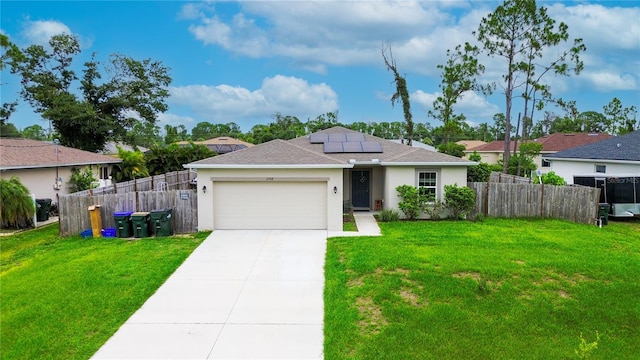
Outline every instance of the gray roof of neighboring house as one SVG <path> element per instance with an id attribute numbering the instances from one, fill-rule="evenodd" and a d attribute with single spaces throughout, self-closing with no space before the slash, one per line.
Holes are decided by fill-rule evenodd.
<path id="1" fill-rule="evenodd" d="M 190 163 L 185 167 L 196 168 L 256 166 L 306 166 L 329 167 L 352 167 L 352 161 L 359 162 L 371 162 L 375 159 L 382 163 L 398 165 L 407 164 L 434 164 L 460 166 L 467 166 L 475 163 L 449 155 L 396 143 L 367 134 L 363 134 L 366 141 L 380 143 L 383 149 L 383 153 L 337 153 L 325 154 L 323 150 L 323 144 L 311 144 L 309 136 L 305 136 L 290 140 L 275 140 L 248 148 Z M 319 133 L 357 133 L 356 131 L 340 127 L 335 127 L 317 132 Z"/>
<path id="2" fill-rule="evenodd" d="M 630 161 L 640 161 L 640 130 L 638 130 L 627 134 L 610 138 L 586 145 L 577 147 L 545 156 L 545 158 L 554 159 L 582 159 L 605 160 Z"/>
<path id="3" fill-rule="evenodd" d="M 6 138 L 0 138 L 0 169 L 6 170 L 11 169 L 41 168 L 63 166 L 102 164 L 120 163 L 122 160 L 111 156 L 103 155 L 42 141 L 28 139 Z"/>

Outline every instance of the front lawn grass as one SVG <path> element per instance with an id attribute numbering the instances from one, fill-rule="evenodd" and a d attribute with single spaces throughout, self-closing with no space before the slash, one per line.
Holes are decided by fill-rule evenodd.
<path id="1" fill-rule="evenodd" d="M 596 349 L 591 352 L 592 359 L 629 359 L 638 357 L 640 335 L 640 223 L 614 223 L 602 228 L 555 220 L 488 219 L 482 222 L 453 221 L 380 223 L 383 237 L 332 238 L 328 240 L 325 270 L 325 359 L 575 359 L 582 335 L 587 343 L 596 342 L 596 331 L 600 337 Z"/>
<path id="2" fill-rule="evenodd" d="M 0 238 L 0 302 L 1 306 L 0 323 L 0 350 L 2 359 L 86 359 L 92 356 L 106 341 L 146 300 L 206 237 L 206 233 L 183 236 L 131 240 L 114 238 L 83 239 L 79 237 L 60 238 L 57 223 L 46 227 Z"/>

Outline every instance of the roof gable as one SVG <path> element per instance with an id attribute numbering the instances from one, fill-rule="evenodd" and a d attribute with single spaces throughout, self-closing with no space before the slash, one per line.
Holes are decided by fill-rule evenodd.
<path id="1" fill-rule="evenodd" d="M 363 135 L 366 142 L 372 142 L 379 143 L 383 149 L 383 153 L 338 153 L 324 154 L 322 143 L 311 143 L 310 135 L 288 140 L 275 140 L 248 148 L 198 161 L 187 165 L 187 167 L 199 167 L 262 166 L 336 166 L 349 167 L 355 162 L 387 162 L 395 165 L 410 164 L 425 164 L 436 163 L 440 164 L 447 163 L 454 165 L 463 166 L 470 165 L 469 161 L 433 151 L 407 146 L 342 127 L 336 126 L 316 133 L 336 134 L 341 133 L 355 133 Z"/>
<path id="2" fill-rule="evenodd" d="M 29 139 L 5 138 L 0 138 L 0 168 L 5 169 L 40 168 L 45 167 L 68 166 L 79 166 L 97 164 L 108 164 L 121 162 L 122 160 L 111 156 L 103 155 L 86 151 L 41 141 Z"/>

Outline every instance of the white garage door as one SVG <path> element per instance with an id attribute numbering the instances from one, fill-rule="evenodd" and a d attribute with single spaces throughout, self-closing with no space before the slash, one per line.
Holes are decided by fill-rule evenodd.
<path id="1" fill-rule="evenodd" d="M 217 229 L 327 229 L 327 182 L 240 182 L 213 182 L 214 226 Z"/>

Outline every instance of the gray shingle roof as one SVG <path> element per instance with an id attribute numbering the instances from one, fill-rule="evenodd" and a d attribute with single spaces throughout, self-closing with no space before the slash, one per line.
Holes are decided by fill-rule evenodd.
<path id="1" fill-rule="evenodd" d="M 631 161 L 640 161 L 640 130 L 639 130 L 620 136 L 613 137 L 590 144 L 570 149 L 553 154 L 545 156 L 545 158 L 554 159 L 583 159 L 606 160 Z"/>
<path id="2" fill-rule="evenodd" d="M 380 143 L 383 149 L 383 153 L 339 153 L 325 154 L 323 150 L 323 144 L 312 144 L 309 139 L 309 135 L 286 141 L 282 140 L 275 140 L 249 148 L 202 160 L 186 165 L 186 167 L 210 167 L 240 165 L 254 166 L 281 165 L 285 166 L 290 165 L 343 166 L 348 168 L 351 160 L 366 162 L 376 158 L 381 162 L 391 162 L 395 164 L 409 163 L 413 164 L 418 163 L 428 164 L 433 163 L 449 163 L 453 165 L 465 166 L 471 164 L 469 161 L 445 154 L 396 143 L 364 133 L 365 141 Z M 317 132 L 319 133 L 357 133 L 356 131 L 340 127 L 335 127 Z"/>
<path id="3" fill-rule="evenodd" d="M 57 146 L 51 143 L 29 139 L 7 138 L 0 138 L 0 169 L 12 169 L 35 168 L 62 166 L 76 166 L 98 164 L 120 163 L 122 160 L 112 156 L 103 155 L 59 145 Z"/>

